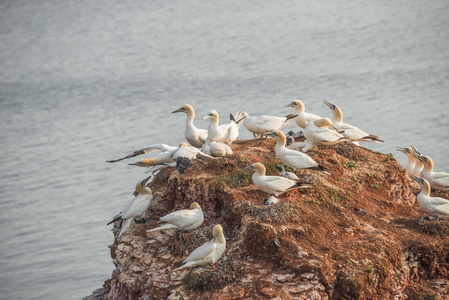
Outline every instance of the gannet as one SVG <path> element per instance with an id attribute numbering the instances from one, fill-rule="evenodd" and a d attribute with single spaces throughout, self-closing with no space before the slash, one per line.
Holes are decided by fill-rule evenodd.
<path id="1" fill-rule="evenodd" d="M 203 212 L 201 208 L 197 202 L 193 202 L 190 206 L 190 209 L 186 209 L 175 211 L 164 216 L 160 218 L 149 218 L 158 220 L 164 223 L 163 225 L 153 229 L 146 231 L 149 232 L 160 230 L 173 229 L 179 229 L 192 230 L 197 228 L 201 226 L 204 220 L 204 216 Z"/>
<path id="2" fill-rule="evenodd" d="M 412 154 L 414 158 L 415 163 L 413 171 L 413 174 L 419 177 L 420 177 L 421 171 L 423 170 L 424 166 L 424 165 L 421 161 L 416 158 L 417 155 L 423 155 L 415 146 L 411 145 L 410 147 L 412 151 Z"/>
<path id="3" fill-rule="evenodd" d="M 141 217 L 144 215 L 150 205 L 153 198 L 152 192 L 150 188 L 146 187 L 147 181 L 152 177 L 150 176 L 136 184 L 136 191 L 138 194 L 135 198 L 131 199 L 124 207 L 118 217 L 114 218 L 112 221 L 107 224 L 108 225 L 117 221 L 121 220 L 121 229 L 119 235 L 119 237 L 123 235 L 129 227 L 133 219 Z"/>
<path id="4" fill-rule="evenodd" d="M 219 125 L 219 115 L 215 110 L 211 110 L 209 113 L 202 118 L 204 120 L 210 117 L 210 123 L 208 129 L 208 136 L 211 141 L 222 142 L 228 144 L 228 145 L 238 138 L 239 132 L 239 128 L 241 124 L 242 119 L 236 120 L 231 114 L 231 121 L 227 124 Z M 240 112 L 236 114 L 236 117 L 239 117 L 241 113 Z"/>
<path id="5" fill-rule="evenodd" d="M 242 112 L 246 117 L 243 122 L 243 126 L 249 131 L 253 133 L 254 136 L 259 135 L 263 139 L 265 134 L 282 128 L 290 123 L 292 119 L 296 117 L 296 115 L 291 114 L 284 117 L 269 116 L 265 115 L 257 117 L 249 117 L 246 112 Z"/>
<path id="6" fill-rule="evenodd" d="M 181 265 L 174 269 L 175 271 L 180 269 L 205 265 L 213 264 L 217 262 L 224 252 L 226 248 L 226 242 L 225 238 L 223 234 L 223 229 L 221 225 L 218 224 L 213 227 L 213 234 L 214 238 L 210 241 L 205 243 L 191 252 L 191 254 L 183 261 Z"/>
<path id="7" fill-rule="evenodd" d="M 138 156 L 139 155 L 160 151 L 156 157 L 145 160 L 145 166 L 151 166 L 159 164 L 172 163 L 174 162 L 172 155 L 179 147 L 170 146 L 165 144 L 158 144 L 156 145 L 152 145 L 148 147 L 138 150 L 122 158 L 114 160 L 110 160 L 106 162 L 112 163 L 120 161 L 126 159 Z"/>
<path id="8" fill-rule="evenodd" d="M 400 147 L 396 147 L 396 151 L 397 150 L 404 153 L 408 158 L 408 160 L 406 166 L 406 173 L 409 174 L 414 174 L 413 172 L 415 165 L 415 157 L 411 148 L 403 147 L 405 148 Z"/>
<path id="9" fill-rule="evenodd" d="M 306 126 L 308 122 L 316 120 L 321 118 L 321 117 L 314 114 L 308 113 L 305 112 L 305 107 L 302 101 L 300 100 L 294 100 L 294 101 L 288 104 L 284 105 L 284 107 L 291 107 L 295 108 L 296 112 L 294 113 L 297 115 L 294 119 L 297 125 L 304 129 Z"/>
<path id="10" fill-rule="evenodd" d="M 267 205 L 272 205 L 278 203 L 280 200 L 277 198 L 273 196 L 268 197 L 270 198 L 264 198 L 264 204 Z"/>
<path id="11" fill-rule="evenodd" d="M 275 167 L 279 170 L 279 175 L 286 178 L 293 180 L 299 180 L 299 179 L 295 173 L 291 172 L 287 172 L 282 165 L 279 165 Z"/>
<path id="12" fill-rule="evenodd" d="M 422 155 L 417 155 L 416 158 L 423 162 L 424 166 L 423 170 L 421 172 L 421 177 L 428 181 L 432 189 L 437 190 L 449 190 L 449 174 L 444 172 L 433 172 L 434 165 L 433 161 L 430 157 Z"/>
<path id="13" fill-rule="evenodd" d="M 283 193 L 291 189 L 304 188 L 310 187 L 309 185 L 305 185 L 297 181 L 292 180 L 284 177 L 276 176 L 265 176 L 266 170 L 265 166 L 260 163 L 255 163 L 250 166 L 243 168 L 246 170 L 251 170 L 256 172 L 252 175 L 252 179 L 255 185 L 261 190 L 271 195 L 278 196 Z"/>
<path id="14" fill-rule="evenodd" d="M 214 158 L 202 152 L 197 148 L 190 146 L 186 143 L 182 143 L 176 148 L 177 149 L 169 154 L 163 156 L 166 161 L 162 162 L 157 159 L 161 154 L 153 158 L 148 159 L 144 159 L 138 162 L 131 163 L 128 165 L 133 165 L 143 167 L 150 167 L 162 163 L 167 164 L 171 162 L 175 162 L 176 169 L 183 175 L 186 170 L 192 163 L 196 159 L 198 155 L 202 155 L 210 158 Z"/>
<path id="15" fill-rule="evenodd" d="M 267 134 L 267 136 L 271 136 L 276 138 L 276 144 L 275 149 L 276 157 L 284 164 L 289 167 L 293 168 L 295 171 L 299 169 L 311 169 L 316 170 L 325 171 L 325 168 L 314 161 L 311 157 L 304 153 L 295 150 L 289 149 L 285 147 L 286 141 L 286 136 L 282 131 L 278 130 Z"/>
<path id="16" fill-rule="evenodd" d="M 420 185 L 422 189 L 420 193 L 417 195 L 417 199 L 420 209 L 427 214 L 428 214 L 435 218 L 444 218 L 449 216 L 449 201 L 443 198 L 437 197 L 430 197 L 430 193 L 431 189 L 429 182 L 425 179 L 412 174 L 410 176 Z"/>
<path id="17" fill-rule="evenodd" d="M 308 122 L 304 131 L 304 134 L 307 139 L 305 145 L 300 151 L 305 152 L 314 148 L 319 145 L 330 145 L 346 141 L 343 135 L 337 132 L 334 128 L 332 121 L 328 118 L 323 118 Z"/>
<path id="18" fill-rule="evenodd" d="M 229 145 L 226 144 L 221 142 L 212 141 L 208 138 L 207 138 L 205 143 L 201 149 L 201 151 L 205 153 L 214 157 L 219 157 L 227 155 L 233 154 L 233 152 Z"/>
<path id="19" fill-rule="evenodd" d="M 188 142 L 194 147 L 201 148 L 205 142 L 207 137 L 207 129 L 198 129 L 193 123 L 194 118 L 195 116 L 195 112 L 192 106 L 187 104 L 182 107 L 172 112 L 173 113 L 186 113 L 187 117 L 186 122 L 185 133 L 185 137 Z"/>
<path id="20" fill-rule="evenodd" d="M 324 103 L 330 108 L 333 113 L 333 118 L 332 120 L 334 125 L 343 136 L 347 139 L 352 141 L 369 142 L 373 142 L 384 143 L 377 136 L 369 134 L 354 126 L 343 122 L 343 114 L 340 108 L 336 105 L 324 99 Z"/>

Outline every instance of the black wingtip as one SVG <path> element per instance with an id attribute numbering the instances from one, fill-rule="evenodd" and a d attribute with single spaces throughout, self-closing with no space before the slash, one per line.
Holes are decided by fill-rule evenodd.
<path id="1" fill-rule="evenodd" d="M 109 225 L 116 222 L 117 221 L 121 220 L 122 219 L 120 215 L 119 217 L 117 217 L 108 223 L 106 224 Z"/>

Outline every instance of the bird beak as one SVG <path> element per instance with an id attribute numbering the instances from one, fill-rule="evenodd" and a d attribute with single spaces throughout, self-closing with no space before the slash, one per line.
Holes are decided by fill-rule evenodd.
<path id="1" fill-rule="evenodd" d="M 396 147 L 396 150 L 402 152 L 406 154 L 409 153 L 408 148 Z"/>
<path id="2" fill-rule="evenodd" d="M 130 163 L 127 165 L 131 165 L 143 167 L 143 163 L 139 161 L 139 162 Z"/>
<path id="3" fill-rule="evenodd" d="M 289 107 L 295 107 L 296 105 L 296 103 L 295 102 L 292 102 L 283 106 L 286 108 Z"/>
<path id="4" fill-rule="evenodd" d="M 330 128 L 336 131 L 338 131 L 338 130 L 333 124 L 329 126 Z M 344 130 L 343 129 L 343 131 L 344 131 Z"/>
<path id="5" fill-rule="evenodd" d="M 415 180 L 418 184 L 423 185 L 423 179 L 413 174 L 410 174 L 411 178 Z"/>
<path id="6" fill-rule="evenodd" d="M 335 110 L 336 108 L 336 106 L 328 101 L 327 100 L 323 100 L 323 101 L 331 110 Z"/>
<path id="7" fill-rule="evenodd" d="M 205 119 L 210 118 L 214 115 L 212 114 L 208 114 L 206 115 L 201 119 L 203 120 L 207 120 Z"/>
<path id="8" fill-rule="evenodd" d="M 245 170 L 254 170 L 254 168 L 251 164 L 251 166 L 248 166 L 243 169 Z"/>
<path id="9" fill-rule="evenodd" d="M 171 112 L 172 113 L 174 113 L 185 112 L 185 111 L 184 107 L 182 107 L 176 110 Z"/>
<path id="10" fill-rule="evenodd" d="M 152 176 L 151 174 L 150 176 L 146 178 L 141 182 L 141 186 L 144 187 L 145 187 L 147 183 Z"/>

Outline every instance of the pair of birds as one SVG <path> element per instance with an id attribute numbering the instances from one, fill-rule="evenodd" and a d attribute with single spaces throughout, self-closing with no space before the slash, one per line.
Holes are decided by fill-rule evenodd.
<path id="1" fill-rule="evenodd" d="M 449 216 L 449 200 L 439 197 L 431 197 L 430 194 L 431 190 L 449 190 L 449 174 L 444 172 L 433 172 L 434 165 L 433 160 L 429 157 L 424 155 L 420 152 L 412 145 L 409 147 L 396 147 L 397 150 L 407 155 L 408 159 L 405 170 L 407 174 L 420 185 L 421 190 L 417 197 L 418 204 L 421 210 L 433 218 L 429 219 L 427 216 L 423 219 L 427 220 L 433 220 L 437 218 L 444 218 Z"/>
<path id="2" fill-rule="evenodd" d="M 214 110 L 212 110 L 205 115 L 202 119 L 204 120 L 210 118 L 210 123 L 207 130 L 197 128 L 194 124 L 195 111 L 191 105 L 187 104 L 182 107 L 172 112 L 173 113 L 185 113 L 187 116 L 185 130 L 185 138 L 193 147 L 200 148 L 205 153 L 217 157 L 232 154 L 232 150 L 228 145 L 238 138 L 240 127 L 244 118 L 243 112 L 238 112 L 234 117 L 231 113 L 230 118 L 230 123 L 219 125 L 219 121 L 220 119 L 218 113 Z"/>
<path id="3" fill-rule="evenodd" d="M 183 229 L 184 230 L 193 230 L 201 226 L 204 220 L 204 215 L 202 210 L 197 202 L 193 202 L 188 209 L 178 210 L 159 218 L 150 217 L 150 218 L 139 220 L 136 219 L 144 216 L 150 205 L 153 198 L 152 192 L 150 188 L 146 187 L 149 177 L 136 184 L 136 190 L 139 194 L 127 203 L 120 214 L 106 225 L 119 221 L 121 222 L 119 238 L 125 233 L 134 219 L 138 223 L 145 223 L 149 220 L 159 220 L 163 225 L 147 231 L 148 232 L 163 230 Z M 218 224 L 213 227 L 213 239 L 194 250 L 175 270 L 179 270 L 185 268 L 211 264 L 215 263 L 219 259 L 226 249 L 226 241 L 223 234 L 223 227 Z"/>
<path id="4" fill-rule="evenodd" d="M 412 174 L 416 176 L 424 178 L 430 185 L 431 189 L 436 190 L 449 190 L 449 173 L 443 172 L 434 172 L 434 163 L 432 159 L 428 156 L 424 155 L 420 152 L 413 145 L 409 147 L 397 147 L 396 149 L 406 154 L 408 158 L 406 166 L 406 173 L 410 175 Z"/>
<path id="5" fill-rule="evenodd" d="M 296 118 L 294 119 L 297 125 L 304 129 L 304 135 L 307 139 L 303 142 L 294 143 L 288 147 L 305 152 L 310 150 L 314 150 L 320 145 L 330 145 L 346 141 L 357 143 L 358 142 L 375 142 L 384 143 L 376 136 L 368 133 L 350 124 L 343 122 L 343 114 L 340 108 L 336 105 L 326 100 L 323 101 L 331 110 L 333 114 L 332 121 L 328 118 L 322 118 L 314 114 L 308 113 L 305 112 L 305 107 L 302 101 L 296 100 L 284 106 L 295 108 Z"/>

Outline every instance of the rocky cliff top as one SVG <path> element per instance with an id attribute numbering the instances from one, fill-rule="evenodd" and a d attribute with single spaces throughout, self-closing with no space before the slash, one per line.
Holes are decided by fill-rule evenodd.
<path id="1" fill-rule="evenodd" d="M 146 230 L 156 227 L 156 221 L 146 224 L 133 224 L 121 240 L 110 246 L 112 258 L 116 268 L 109 280 L 90 297 L 94 299 L 223 299 L 435 299 L 449 297 L 449 221 L 421 221 L 423 214 L 415 202 L 418 186 L 408 180 L 402 168 L 391 154 L 382 154 L 348 143 L 308 154 L 329 170 L 331 174 L 310 170 L 297 171 L 300 180 L 312 184 L 311 188 L 297 190 L 280 196 L 281 202 L 271 206 L 263 206 L 263 199 L 270 196 L 256 188 L 251 179 L 251 174 L 242 169 L 255 162 L 261 162 L 267 167 L 267 175 L 277 175 L 275 166 L 279 164 L 274 152 L 275 140 L 263 140 L 237 141 L 231 145 L 234 155 L 197 162 L 181 176 L 178 171 L 164 170 L 158 174 L 150 185 L 154 194 L 154 201 L 146 216 L 161 216 L 178 209 L 187 208 L 194 200 L 200 204 L 205 214 L 203 226 L 191 232 L 168 231 L 147 233 Z M 212 227 L 218 223 L 223 226 L 228 248 L 215 266 L 201 267 L 173 272 L 174 268 L 182 262 L 192 250 L 212 238 Z M 439 192 L 439 196 L 449 198 L 447 193 Z"/>

